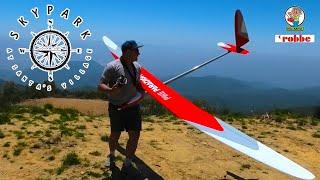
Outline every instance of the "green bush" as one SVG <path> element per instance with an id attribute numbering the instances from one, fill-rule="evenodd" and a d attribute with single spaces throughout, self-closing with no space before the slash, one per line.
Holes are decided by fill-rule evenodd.
<path id="1" fill-rule="evenodd" d="M 50 156 L 49 155 L 48 160 L 51 161 L 55 160 L 55 156 Z"/>
<path id="2" fill-rule="evenodd" d="M 76 129 L 86 129 L 86 126 L 84 125 L 80 125 L 76 126 Z"/>
<path id="3" fill-rule="evenodd" d="M 77 165 L 81 163 L 79 158 L 77 154 L 74 152 L 70 152 L 72 153 L 68 153 L 64 158 L 62 164 L 62 166 L 66 166 L 66 167 L 74 165 Z"/>
<path id="4" fill-rule="evenodd" d="M 312 136 L 316 138 L 320 138 L 320 133 L 314 133 Z"/>
<path id="5" fill-rule="evenodd" d="M 60 124 L 59 129 L 62 137 L 63 136 L 65 135 L 66 136 L 72 136 L 74 134 L 74 130 L 70 128 L 66 127 L 67 126 L 63 123 L 64 124 Z"/>
<path id="6" fill-rule="evenodd" d="M 75 136 L 76 138 L 80 138 L 85 137 L 85 134 L 81 132 L 75 132 Z"/>
<path id="7" fill-rule="evenodd" d="M 62 161 L 62 163 L 60 167 L 56 169 L 56 173 L 59 175 L 69 167 L 74 165 L 78 165 L 82 163 L 81 162 L 78 156 L 75 152 L 70 152 L 72 153 L 69 153 L 65 156 L 64 157 Z"/>
<path id="8" fill-rule="evenodd" d="M 23 149 L 22 147 L 16 147 L 14 150 L 13 155 L 15 156 L 19 156 L 21 153 Z"/>
<path id="9" fill-rule="evenodd" d="M 63 173 L 67 167 L 64 166 L 60 166 L 60 167 L 56 169 L 56 171 L 57 175 L 59 175 Z"/>
<path id="10" fill-rule="evenodd" d="M 4 133 L 0 130 L 0 139 L 4 138 L 5 137 Z"/>
<path id="11" fill-rule="evenodd" d="M 92 171 L 88 171 L 87 174 L 88 175 L 93 177 L 98 178 L 102 177 L 102 175 L 98 173 Z"/>
<path id="12" fill-rule="evenodd" d="M 320 119 L 314 118 L 312 118 L 311 121 L 310 125 L 311 124 L 313 126 L 317 126 L 319 124 L 320 120 Z"/>
<path id="13" fill-rule="evenodd" d="M 286 119 L 286 118 L 280 115 L 276 115 L 274 118 L 275 121 L 279 123 L 283 123 Z"/>
<path id="14" fill-rule="evenodd" d="M 44 107 L 44 109 L 49 110 L 53 110 L 54 108 L 55 107 L 51 104 L 45 104 Z"/>
<path id="15" fill-rule="evenodd" d="M 0 114 L 0 125 L 3 124 L 7 124 L 11 122 L 10 119 L 9 114 L 5 112 L 1 113 Z"/>
<path id="16" fill-rule="evenodd" d="M 60 119 L 63 121 L 71 121 L 78 120 L 79 114 L 79 112 L 77 110 L 73 109 L 68 109 L 70 108 L 65 109 L 61 109 L 57 108 L 53 110 L 54 112 L 55 113 L 60 114 Z"/>
<path id="17" fill-rule="evenodd" d="M 35 106 L 31 106 L 30 109 L 30 113 L 35 115 L 36 114 L 40 114 L 46 116 L 48 115 L 48 113 L 47 109 L 41 107 Z"/>
<path id="18" fill-rule="evenodd" d="M 212 106 L 210 104 L 209 105 L 207 101 L 203 100 L 195 99 L 197 100 L 192 101 L 193 103 L 194 104 L 204 110 L 210 113 L 211 114 L 216 114 L 217 110 Z"/>
<path id="19" fill-rule="evenodd" d="M 311 135 L 313 136 L 311 137 L 320 138 L 320 130 L 316 130 L 318 131 Z"/>
<path id="20" fill-rule="evenodd" d="M 108 135 L 104 134 L 106 135 L 102 135 L 101 138 L 102 141 L 107 142 L 109 141 L 109 139 Z"/>
<path id="21" fill-rule="evenodd" d="M 89 154 L 95 156 L 101 156 L 101 153 L 98 151 L 92 151 L 94 152 L 90 152 Z"/>
<path id="22" fill-rule="evenodd" d="M 10 142 L 9 141 L 7 142 L 2 146 L 5 147 L 10 147 Z"/>
<path id="23" fill-rule="evenodd" d="M 23 132 L 21 131 L 15 131 L 12 133 L 14 133 L 17 139 L 23 139 L 25 137 Z"/>
<path id="24" fill-rule="evenodd" d="M 296 122 L 298 126 L 305 126 L 307 123 L 308 122 L 304 119 L 298 119 L 294 122 Z"/>
<path id="25" fill-rule="evenodd" d="M 15 156 L 19 156 L 24 148 L 27 146 L 26 142 L 18 142 L 18 143 L 15 147 L 13 154 Z"/>

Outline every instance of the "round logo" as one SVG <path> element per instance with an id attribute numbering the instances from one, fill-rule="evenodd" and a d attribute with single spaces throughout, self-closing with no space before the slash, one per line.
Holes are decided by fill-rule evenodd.
<path id="1" fill-rule="evenodd" d="M 31 59 L 35 65 L 43 70 L 51 70 L 55 71 L 60 69 L 69 61 L 70 57 L 70 52 L 71 46 L 69 41 L 61 32 L 54 30 L 46 30 L 37 34 L 33 39 L 30 44 L 30 55 Z"/>
<path id="2" fill-rule="evenodd" d="M 73 48 L 69 34 L 75 34 L 77 38 L 85 41 L 92 35 L 90 29 L 82 29 L 84 19 L 80 16 L 76 16 L 72 18 L 70 15 L 71 10 L 67 8 L 59 12 L 58 16 L 52 16 L 56 12 L 54 5 L 48 4 L 44 11 L 37 7 L 30 9 L 30 12 L 28 20 L 24 15 L 17 18 L 18 25 L 25 31 L 30 32 L 31 38 L 29 45 L 17 48 L 7 48 L 7 59 L 16 75 L 23 83 L 27 83 L 29 87 L 34 86 L 38 90 L 46 89 L 48 91 L 52 91 L 52 82 L 59 84 L 62 89 L 73 86 L 87 72 L 92 56 L 93 50 L 90 48 Z M 13 30 L 9 31 L 9 37 L 16 41 L 20 40 L 22 35 L 27 35 L 30 33 L 23 33 Z M 24 56 L 28 54 L 31 61 L 30 68 L 23 68 L 21 61 L 16 61 L 16 59 L 24 58 L 19 56 Z M 42 18 L 46 20 L 46 28 L 36 32 L 32 31 L 37 28 L 38 20 Z M 54 73 L 64 69 L 65 69 L 65 72 L 60 73 L 60 78 L 56 81 Z M 55 22 L 62 23 L 64 25 L 56 26 L 65 29 L 63 30 L 54 29 Z M 77 63 L 71 63 L 72 56 L 77 59 Z M 47 12 L 44 16 L 40 14 L 40 12 Z M 36 77 L 30 77 L 30 74 L 36 74 Z M 30 71 L 35 71 L 40 70 L 40 72 L 32 73 Z M 51 18 L 53 17 L 58 17 L 57 21 Z M 34 78 L 44 82 L 36 82 Z M 43 75 L 42 73 L 47 73 L 47 78 Z M 19 44 L 23 44 L 27 41 L 23 41 Z M 80 62 L 82 66 L 72 64 L 78 64 Z M 27 64 L 24 61 L 24 66 Z M 65 79 L 61 79 L 62 76 Z"/>
<path id="3" fill-rule="evenodd" d="M 305 17 L 305 14 L 301 7 L 295 6 L 291 6 L 293 7 L 288 8 L 285 14 L 285 19 L 288 24 L 292 27 L 297 27 L 301 25 L 304 21 Z"/>

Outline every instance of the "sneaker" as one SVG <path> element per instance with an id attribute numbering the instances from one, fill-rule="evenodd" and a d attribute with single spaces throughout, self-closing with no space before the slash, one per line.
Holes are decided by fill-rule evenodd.
<path id="1" fill-rule="evenodd" d="M 130 169 L 135 167 L 133 162 L 132 161 L 132 160 L 125 159 L 125 161 L 123 163 L 121 171 L 126 172 L 124 173 L 128 173 Z"/>
<path id="2" fill-rule="evenodd" d="M 122 174 L 128 178 L 133 179 L 139 179 L 148 180 L 147 176 L 145 175 L 137 165 L 137 164 L 131 161 L 127 162 L 124 162 L 122 167 L 121 170 Z"/>
<path id="3" fill-rule="evenodd" d="M 107 168 L 111 167 L 115 165 L 115 156 L 111 154 L 110 153 L 107 157 L 105 164 L 106 169 Z"/>

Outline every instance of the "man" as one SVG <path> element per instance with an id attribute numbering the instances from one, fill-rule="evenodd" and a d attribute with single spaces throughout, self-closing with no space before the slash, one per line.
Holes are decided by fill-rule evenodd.
<path id="1" fill-rule="evenodd" d="M 123 165 L 123 168 L 132 166 L 132 158 L 133 158 L 137 147 L 141 129 L 141 117 L 140 108 L 138 104 L 123 106 L 131 100 L 135 98 L 139 92 L 143 92 L 139 82 L 141 66 L 136 62 L 140 54 L 139 51 L 139 47 L 134 40 L 124 42 L 121 48 L 122 50 L 122 55 L 119 60 L 108 63 L 103 73 L 100 81 L 99 88 L 102 91 L 107 92 L 108 95 L 109 105 L 108 109 L 109 113 L 111 128 L 111 133 L 109 139 L 109 145 L 110 153 L 107 157 L 105 166 L 110 167 L 114 165 L 115 155 L 115 151 L 121 132 L 125 130 L 128 132 L 129 136 L 126 147 L 126 158 Z"/>

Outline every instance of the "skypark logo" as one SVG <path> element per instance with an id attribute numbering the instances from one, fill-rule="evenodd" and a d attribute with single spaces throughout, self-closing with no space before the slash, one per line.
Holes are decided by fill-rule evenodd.
<path id="1" fill-rule="evenodd" d="M 49 92 L 53 90 L 52 83 L 54 80 L 54 73 L 63 70 L 68 71 L 73 68 L 70 62 L 72 57 L 82 60 L 82 66 L 71 73 L 65 73 L 66 75 L 64 79 L 60 79 L 58 83 L 64 90 L 72 86 L 85 75 L 89 67 L 90 60 L 92 59 L 93 51 L 91 48 L 74 47 L 69 37 L 72 33 L 76 33 L 76 38 L 86 41 L 92 34 L 89 28 L 83 28 L 85 20 L 80 16 L 75 15 L 69 8 L 66 8 L 60 12 L 57 11 L 53 5 L 49 4 L 44 8 L 32 7 L 26 16 L 19 15 L 15 22 L 20 26 L 19 30 L 11 30 L 8 34 L 12 42 L 9 44 L 13 46 L 21 39 L 25 39 L 30 40 L 28 44 L 25 44 L 26 40 L 19 43 L 24 45 L 23 47 L 15 48 L 11 47 L 7 47 L 6 50 L 8 62 L 18 78 L 24 83 L 31 87 L 35 87 L 39 91 L 44 89 Z M 40 74 L 44 72 L 42 82 L 36 82 L 35 77 L 30 77 L 30 73 L 21 67 L 21 59 L 26 59 L 28 56 L 30 60 L 30 69 L 33 71 L 40 70 Z M 42 25 L 47 27 L 39 30 L 37 24 L 41 23 L 46 22 Z M 68 28 L 63 30 L 59 29 L 55 27 Z M 58 16 L 54 15 L 55 13 L 59 13 Z M 53 17 L 59 17 L 57 19 L 53 19 Z M 27 35 L 27 37 L 22 37 L 22 35 Z"/>
<path id="2" fill-rule="evenodd" d="M 313 35 L 305 35 L 299 34 L 301 35 L 275 35 L 275 42 L 278 43 L 311 43 L 315 42 L 315 36 Z"/>

